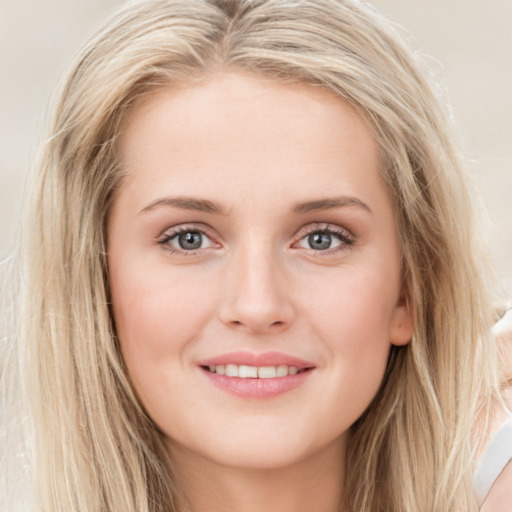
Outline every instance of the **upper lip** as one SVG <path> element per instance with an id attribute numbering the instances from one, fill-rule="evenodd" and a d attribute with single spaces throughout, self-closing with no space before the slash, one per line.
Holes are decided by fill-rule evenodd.
<path id="1" fill-rule="evenodd" d="M 244 351 L 237 351 L 224 354 L 203 360 L 198 362 L 198 366 L 211 366 L 232 364 L 258 367 L 269 366 L 277 366 L 281 365 L 294 366 L 300 369 L 311 368 L 316 366 L 312 363 L 297 357 L 276 351 L 271 351 L 257 354 Z"/>

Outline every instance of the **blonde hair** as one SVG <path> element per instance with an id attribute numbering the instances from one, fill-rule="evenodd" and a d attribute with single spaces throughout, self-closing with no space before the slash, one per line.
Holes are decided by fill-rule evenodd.
<path id="1" fill-rule="evenodd" d="M 471 206 L 461 162 L 453 146 L 441 110 L 417 62 L 390 24 L 367 5 L 351 0 L 149 0 L 127 4 L 87 44 L 58 91 L 47 138 L 35 168 L 23 238 L 15 258 L 18 286 L 11 334 L 2 369 L 4 405 L 8 426 L 3 466 L 26 459 L 36 487 L 36 507 L 53 511 L 175 511 L 178 489 L 173 488 L 172 461 L 167 460 L 160 432 L 138 403 L 128 379 L 118 347 L 111 314 L 106 259 L 106 221 L 114 192 L 123 177 L 116 159 L 116 140 L 123 118 L 139 98 L 168 83 L 196 80 L 229 67 L 247 70 L 276 80 L 307 83 L 333 91 L 352 104 L 372 127 L 382 155 L 382 172 L 393 199 L 403 254 L 403 276 L 416 322 L 411 344 L 392 349 L 384 382 L 369 408 L 353 426 L 347 459 L 346 510 L 361 512 L 396 511 L 440 512 L 477 510 L 471 487 L 472 456 L 479 434 L 472 423 L 479 414 L 484 428 L 487 408 L 496 387 L 493 341 L 490 337 L 491 315 L 479 245 L 474 233 Z M 3 492 L 16 486 L 11 468 Z"/>

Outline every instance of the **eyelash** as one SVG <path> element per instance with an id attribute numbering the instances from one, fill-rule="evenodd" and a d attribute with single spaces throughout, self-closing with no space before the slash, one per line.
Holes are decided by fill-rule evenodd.
<path id="1" fill-rule="evenodd" d="M 311 248 L 307 249 L 312 252 L 315 257 L 324 257 L 347 250 L 355 244 L 355 238 L 349 231 L 344 228 L 327 224 L 318 224 L 318 223 L 307 227 L 305 230 L 300 232 L 298 236 L 298 241 L 293 244 L 295 245 L 299 243 L 311 234 L 318 233 L 326 234 L 336 238 L 340 241 L 340 245 L 335 247 L 323 250 L 318 250 Z"/>
<path id="2" fill-rule="evenodd" d="M 326 234 L 336 238 L 340 241 L 340 245 L 330 249 L 320 250 L 311 248 L 307 249 L 313 253 L 316 257 L 321 257 L 326 256 L 349 249 L 355 242 L 353 235 L 347 230 L 343 228 L 326 224 L 314 224 L 299 232 L 297 236 L 297 240 L 293 245 L 295 246 L 311 234 L 318 233 Z M 190 250 L 178 249 L 171 246 L 169 242 L 181 234 L 189 232 L 194 233 L 198 233 L 205 236 L 215 244 L 213 240 L 213 236 L 209 234 L 207 230 L 193 225 L 181 225 L 160 235 L 156 240 L 158 244 L 164 247 L 164 249 L 172 253 L 178 253 L 184 256 L 192 256 L 205 249 Z"/>
<path id="3" fill-rule="evenodd" d="M 194 250 L 190 250 L 178 249 L 171 246 L 169 242 L 181 234 L 189 232 L 192 233 L 199 233 L 204 236 L 211 240 L 214 238 L 203 228 L 200 228 L 196 226 L 192 225 L 182 225 L 164 233 L 157 238 L 157 243 L 163 247 L 163 248 L 171 253 L 177 253 L 184 256 L 191 256 L 195 255 L 202 250 L 201 248 Z"/>

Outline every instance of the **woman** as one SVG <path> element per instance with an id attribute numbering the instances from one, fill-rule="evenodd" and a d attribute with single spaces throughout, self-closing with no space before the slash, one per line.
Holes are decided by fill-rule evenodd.
<path id="1" fill-rule="evenodd" d="M 324 0 L 288 2 L 157 1 L 128 4 L 85 47 L 58 93 L 48 138 L 36 168 L 25 232 L 18 257 L 17 324 L 3 372 L 10 452 L 25 481 L 35 482 L 35 497 L 25 510 L 213 510 L 422 511 L 478 510 L 472 486 L 476 450 L 483 448 L 490 417 L 501 402 L 492 329 L 493 318 L 461 164 L 429 86 L 399 39 L 378 15 L 357 2 Z M 10 471 L 4 484 L 12 495 L 20 473 Z"/>

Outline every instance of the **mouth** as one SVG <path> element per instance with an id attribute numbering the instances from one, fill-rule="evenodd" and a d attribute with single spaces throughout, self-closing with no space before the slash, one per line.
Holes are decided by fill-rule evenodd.
<path id="1" fill-rule="evenodd" d="M 210 373 L 232 378 L 253 379 L 261 379 L 284 378 L 292 375 L 296 375 L 310 370 L 313 368 L 301 368 L 291 365 L 263 366 L 255 366 L 231 364 L 221 364 L 215 365 L 201 366 L 201 368 Z"/>
<path id="2" fill-rule="evenodd" d="M 202 372 L 214 386 L 233 395 L 243 398 L 260 399 L 271 398 L 291 390 L 305 383 L 313 372 L 315 365 L 306 361 L 285 354 L 274 352 L 269 352 L 261 354 L 253 354 L 246 352 L 236 352 L 227 354 L 211 359 L 200 362 L 198 366 Z"/>

